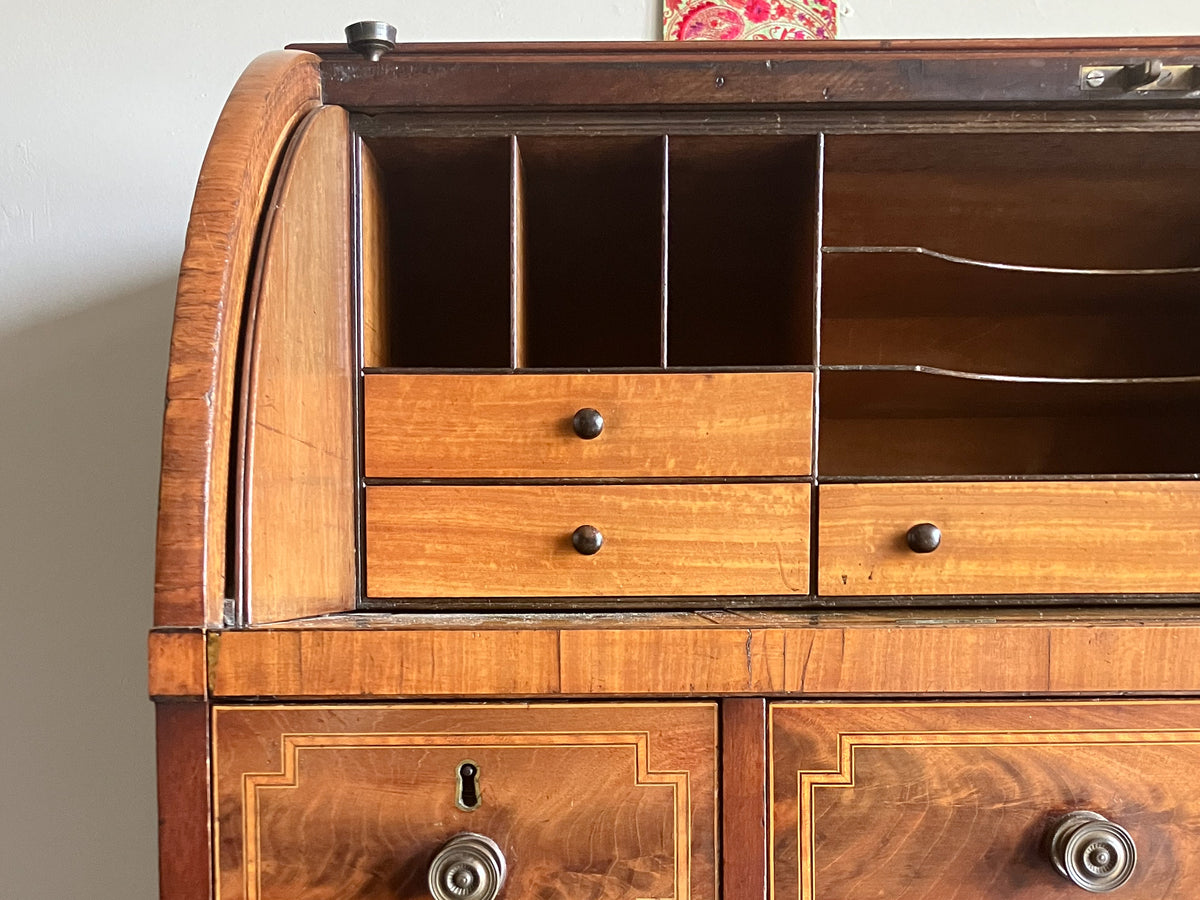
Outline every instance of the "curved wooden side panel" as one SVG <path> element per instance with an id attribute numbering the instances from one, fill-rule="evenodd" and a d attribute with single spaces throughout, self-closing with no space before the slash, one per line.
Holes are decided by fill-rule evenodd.
<path id="1" fill-rule="evenodd" d="M 155 625 L 194 626 L 220 621 L 225 590 L 226 519 L 234 386 L 242 312 L 264 202 L 281 153 L 299 119 L 320 103 L 321 88 L 317 57 L 304 52 L 280 51 L 262 55 L 244 71 L 223 109 L 203 164 L 190 218 L 178 289 L 165 408 L 156 569 Z"/>
<path id="2" fill-rule="evenodd" d="M 283 162 L 268 213 L 246 325 L 243 429 L 244 451 L 239 455 L 238 494 L 240 598 L 249 622 L 270 622 L 354 609 L 356 594 L 354 484 L 355 480 L 354 421 L 355 360 L 350 275 L 350 138 L 348 114 L 339 107 L 325 106 L 311 113 L 300 125 Z"/>

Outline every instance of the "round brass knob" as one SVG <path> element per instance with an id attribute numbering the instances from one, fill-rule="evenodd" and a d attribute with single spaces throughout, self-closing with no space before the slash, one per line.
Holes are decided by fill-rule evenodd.
<path id="1" fill-rule="evenodd" d="M 604 539 L 602 533 L 593 525 L 582 525 L 575 529 L 572 535 L 572 544 L 575 550 L 582 555 L 588 556 L 596 554 L 603 545 Z"/>
<path id="2" fill-rule="evenodd" d="M 929 553 L 939 549 L 941 538 L 941 531 L 937 526 L 931 523 L 920 523 L 909 528 L 906 534 L 906 543 L 913 552 L 920 553 Z"/>
<path id="3" fill-rule="evenodd" d="M 593 408 L 584 408 L 577 411 L 572 420 L 572 427 L 576 435 L 585 440 L 593 440 L 602 433 L 604 426 L 604 419 L 600 412 Z"/>
<path id="4" fill-rule="evenodd" d="M 468 832 L 463 832 L 450 839 L 433 857 L 428 870 L 428 888 L 434 900 L 496 900 L 505 881 L 507 868 L 505 857 L 496 843 L 486 836 Z"/>
<path id="5" fill-rule="evenodd" d="M 1066 816 L 1055 825 L 1049 835 L 1048 841 L 1051 860 L 1059 873 L 1076 885 L 1090 892 L 1100 893 L 1113 891 L 1125 884 L 1133 873 L 1136 863 L 1136 848 L 1130 834 L 1122 827 L 1091 811 L 1077 811 Z"/>

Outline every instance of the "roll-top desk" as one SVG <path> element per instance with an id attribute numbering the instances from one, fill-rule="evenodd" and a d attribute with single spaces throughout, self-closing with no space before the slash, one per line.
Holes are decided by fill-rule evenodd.
<path id="1" fill-rule="evenodd" d="M 412 900 L 848 900 L 860 898 L 1066 898 L 1109 889 L 1131 899 L 1190 898 L 1200 877 L 1200 616 L 1200 43 L 1141 41 L 679 45 L 487 45 L 309 46 L 263 55 L 245 71 L 221 115 L 199 180 L 180 278 L 167 393 L 150 686 L 158 714 L 162 897 L 166 900 Z"/>

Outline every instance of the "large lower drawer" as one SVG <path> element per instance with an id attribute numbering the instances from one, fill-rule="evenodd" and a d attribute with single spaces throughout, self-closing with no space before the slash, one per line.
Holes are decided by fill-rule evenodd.
<path id="1" fill-rule="evenodd" d="M 375 598 L 572 596 L 807 595 L 809 591 L 809 515 L 811 487 L 808 483 L 753 484 L 490 486 L 413 485 L 369 487 L 366 492 L 367 595 Z M 596 529 L 588 536 L 578 529 Z"/>
<path id="2" fill-rule="evenodd" d="M 920 483 L 823 485 L 820 489 L 818 590 L 823 595 L 1067 594 L 1086 593 L 1192 593 L 1200 590 L 1200 482 L 1043 482 L 1039 483 Z M 915 528 L 935 526 L 941 536 L 923 545 Z"/>
<path id="3" fill-rule="evenodd" d="M 480 872 L 477 859 L 462 860 L 462 843 L 439 857 L 439 851 L 460 834 L 483 835 L 504 859 L 506 878 L 501 898 L 560 898 L 716 900 L 716 707 L 709 703 L 524 706 L 218 707 L 212 721 L 217 811 L 217 878 L 221 900 L 391 900 L 429 897 L 426 885 L 431 864 L 451 883 L 443 895 L 473 900 L 486 894 L 469 890 Z"/>
<path id="4" fill-rule="evenodd" d="M 825 705 L 778 703 L 770 711 L 772 799 L 773 900 L 857 900 L 870 897 L 902 897 L 914 900 L 1038 900 L 1089 896 L 1083 886 L 1109 887 L 1127 877 L 1116 896 L 1132 900 L 1182 900 L 1193 896 L 1200 873 L 1200 799 L 1193 785 L 1200 762 L 1200 704 L 1148 703 L 1068 703 Z"/>
<path id="5" fill-rule="evenodd" d="M 807 372 L 737 373 L 460 375 L 369 374 L 364 379 L 364 473 L 372 478 L 541 477 L 600 477 L 803 476 L 811 472 L 812 374 Z"/>

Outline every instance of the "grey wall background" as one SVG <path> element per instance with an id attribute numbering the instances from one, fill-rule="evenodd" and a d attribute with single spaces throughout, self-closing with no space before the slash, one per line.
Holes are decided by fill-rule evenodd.
<path id="1" fill-rule="evenodd" d="M 257 54 L 295 40 L 338 40 L 345 23 L 365 18 L 387 18 L 410 40 L 650 39 L 659 33 L 659 0 L 461 0 L 455 3 L 356 3 L 325 0 L 202 3 L 59 0 L 40 4 L 2 0 L 0 159 L 0 679 L 0 900 L 148 900 L 156 896 L 153 715 L 145 690 L 145 634 L 150 623 L 160 422 L 175 281 L 194 183 L 212 126 L 239 71 Z M 1124 0 L 854 0 L 843 4 L 842 37 L 924 37 L 1199 34 L 1200 4 L 1190 0 L 1137 4 Z"/>

